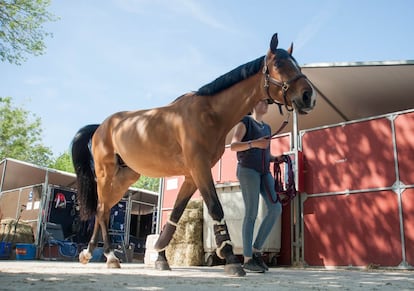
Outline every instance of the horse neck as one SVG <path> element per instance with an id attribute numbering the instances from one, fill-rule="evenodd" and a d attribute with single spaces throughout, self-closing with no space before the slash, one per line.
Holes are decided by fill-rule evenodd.
<path id="1" fill-rule="evenodd" d="M 257 104 L 258 101 L 262 99 L 265 93 L 263 84 L 264 82 L 261 72 L 254 75 L 217 94 L 214 98 L 214 103 L 212 106 L 217 114 L 222 120 L 223 129 L 224 129 L 226 133 L 232 129 L 247 113 L 252 111 L 253 107 Z"/>

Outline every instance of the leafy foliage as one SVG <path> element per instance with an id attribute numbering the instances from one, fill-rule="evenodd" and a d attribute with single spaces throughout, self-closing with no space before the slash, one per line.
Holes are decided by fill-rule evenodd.
<path id="1" fill-rule="evenodd" d="M 68 172 L 73 173 L 75 173 L 71 157 L 68 151 L 66 151 L 66 152 L 59 156 L 50 166 L 51 168 Z"/>
<path id="2" fill-rule="evenodd" d="M 42 166 L 49 166 L 52 160 L 52 152 L 50 148 L 44 146 L 41 142 L 42 131 L 40 118 L 21 108 L 16 108 L 12 106 L 12 101 L 10 97 L 0 98 L 0 159 L 9 158 L 13 158 L 24 161 L 33 163 Z"/>
<path id="3" fill-rule="evenodd" d="M 50 4 L 51 0 L 0 0 L 0 58 L 2 62 L 7 61 L 10 63 L 20 65 L 22 61 L 27 61 L 26 54 L 31 54 L 37 56 L 43 54 L 46 48 L 44 41 L 45 37 L 53 36 L 52 34 L 44 31 L 43 24 L 48 21 L 54 21 L 58 19 L 46 10 Z"/>
<path id="4" fill-rule="evenodd" d="M 135 183 L 134 182 L 133 187 L 144 189 L 156 192 L 160 191 L 159 190 L 160 180 L 162 180 L 158 178 L 154 178 L 143 176 L 141 175 L 140 179 Z"/>

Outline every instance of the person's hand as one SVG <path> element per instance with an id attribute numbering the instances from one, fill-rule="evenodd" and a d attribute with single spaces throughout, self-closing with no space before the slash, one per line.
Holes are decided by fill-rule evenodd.
<path id="1" fill-rule="evenodd" d="M 271 139 L 268 137 L 264 137 L 257 139 L 253 141 L 252 140 L 252 145 L 257 148 L 264 149 L 268 148 L 268 147 L 270 144 Z"/>
<path id="2" fill-rule="evenodd" d="M 283 156 L 281 155 L 277 156 L 274 156 L 273 162 L 283 162 Z"/>

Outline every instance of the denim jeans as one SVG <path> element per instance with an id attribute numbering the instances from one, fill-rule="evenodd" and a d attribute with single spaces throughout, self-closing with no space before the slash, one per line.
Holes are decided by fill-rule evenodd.
<path id="1" fill-rule="evenodd" d="M 261 250 L 274 224 L 283 211 L 280 202 L 273 203 L 276 201 L 277 197 L 274 187 L 274 180 L 270 172 L 266 174 L 261 174 L 255 170 L 238 165 L 237 170 L 237 176 L 239 180 L 245 207 L 245 215 L 243 221 L 242 231 L 243 245 L 243 255 L 246 257 L 252 257 L 253 248 Z M 258 214 L 259 192 L 265 202 L 267 208 L 267 212 L 259 228 L 257 235 L 253 244 L 253 235 L 255 223 Z"/>

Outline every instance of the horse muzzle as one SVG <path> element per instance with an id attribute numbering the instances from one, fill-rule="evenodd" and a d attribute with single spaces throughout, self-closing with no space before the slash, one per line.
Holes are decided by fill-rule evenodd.
<path id="1" fill-rule="evenodd" d="M 292 102 L 295 108 L 299 114 L 307 114 L 312 111 L 316 104 L 316 97 L 314 93 L 316 91 L 312 90 L 309 90 L 311 91 L 304 91 L 302 95 L 295 98 L 293 98 Z"/>

